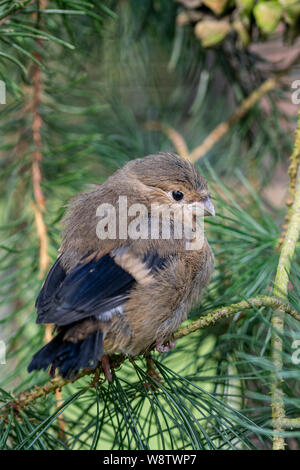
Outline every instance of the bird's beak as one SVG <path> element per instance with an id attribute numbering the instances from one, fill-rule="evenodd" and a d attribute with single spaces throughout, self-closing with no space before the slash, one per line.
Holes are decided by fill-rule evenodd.
<path id="1" fill-rule="evenodd" d="M 199 200 L 192 203 L 188 205 L 189 208 L 195 216 L 205 216 L 203 217 L 210 216 L 215 216 L 215 211 L 214 206 L 210 198 L 206 196 L 206 198 L 199 201 Z"/>
<path id="2" fill-rule="evenodd" d="M 215 209 L 213 204 L 210 198 L 208 197 L 203 201 L 200 203 L 202 204 L 204 211 L 204 216 L 215 216 Z"/>

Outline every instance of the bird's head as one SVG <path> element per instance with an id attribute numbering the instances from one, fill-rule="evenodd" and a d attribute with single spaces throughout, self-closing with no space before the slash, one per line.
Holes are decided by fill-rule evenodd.
<path id="1" fill-rule="evenodd" d="M 154 155 L 150 155 L 140 159 L 136 159 L 127 163 L 123 169 L 124 173 L 130 180 L 133 183 L 132 188 L 136 198 L 137 192 L 141 193 L 139 199 L 148 203 L 157 203 L 179 208 L 186 206 L 193 208 L 200 208 L 205 217 L 215 215 L 215 211 L 210 196 L 206 180 L 202 177 L 193 164 L 175 154 L 167 153 L 159 153 Z"/>

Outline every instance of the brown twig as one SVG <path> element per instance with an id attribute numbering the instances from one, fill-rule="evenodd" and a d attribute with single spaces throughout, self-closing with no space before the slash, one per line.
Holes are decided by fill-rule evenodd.
<path id="1" fill-rule="evenodd" d="M 2 26 L 11 16 L 16 14 L 21 11 L 27 6 L 28 6 L 36 0 L 23 0 L 25 1 L 16 3 L 4 13 L 0 17 L 0 26 Z"/>
<path id="2" fill-rule="evenodd" d="M 40 261 L 39 278 L 42 279 L 49 266 L 47 228 L 43 218 L 43 211 L 45 211 L 45 200 L 41 185 L 42 177 L 40 166 L 42 159 L 42 139 L 41 134 L 42 120 L 40 112 L 40 107 L 42 99 L 42 80 L 40 67 L 34 63 L 32 76 L 33 84 L 32 113 L 33 117 L 32 124 L 32 131 L 34 147 L 32 158 L 32 177 L 33 191 L 35 202 L 34 206 L 35 222 L 36 224 L 38 237 L 40 241 Z M 37 59 L 41 60 L 40 55 Z"/>
<path id="3" fill-rule="evenodd" d="M 246 115 L 249 110 L 268 92 L 276 88 L 279 81 L 279 76 L 277 77 L 269 78 L 257 89 L 252 92 L 250 96 L 245 99 L 231 116 L 230 118 L 220 124 L 206 137 L 202 143 L 193 150 L 189 152 L 186 142 L 181 134 L 170 126 L 156 121 L 148 121 L 145 126 L 147 130 L 160 130 L 168 136 L 177 152 L 182 158 L 187 159 L 194 163 L 201 158 L 219 142 L 224 135 L 228 132 L 230 128 Z"/>
<path id="4" fill-rule="evenodd" d="M 210 150 L 214 147 L 229 130 L 236 123 L 248 113 L 248 112 L 264 95 L 278 86 L 279 77 L 273 77 L 268 79 L 258 88 L 251 93 L 249 97 L 246 98 L 231 116 L 230 118 L 224 121 L 217 126 L 205 139 L 202 143 L 191 152 L 189 158 L 193 163 L 202 157 Z"/>
<path id="5" fill-rule="evenodd" d="M 49 264 L 49 258 L 47 252 L 48 248 L 48 244 L 47 229 L 44 221 L 42 215 L 42 213 L 38 206 L 33 202 L 33 209 L 35 218 L 35 222 L 37 230 L 37 234 L 40 241 L 40 249 L 39 264 L 40 268 L 39 277 L 41 279 L 48 268 Z"/>
<path id="6" fill-rule="evenodd" d="M 32 177 L 33 191 L 35 202 L 33 206 L 35 218 L 35 222 L 37 229 L 37 234 L 40 241 L 39 272 L 39 278 L 42 279 L 47 271 L 49 266 L 48 245 L 47 227 L 44 221 L 43 214 L 45 210 L 45 199 L 41 185 L 42 181 L 42 175 L 40 165 L 42 161 L 42 137 L 41 133 L 42 123 L 42 119 L 40 111 L 40 107 L 42 102 L 42 73 L 39 65 L 35 63 L 32 68 L 33 93 L 31 110 L 33 115 L 32 124 L 32 132 L 34 147 L 32 158 Z M 51 325 L 46 325 L 45 332 L 45 341 L 47 342 L 52 338 Z M 46 8 L 47 0 L 42 0 L 40 7 L 42 10 Z M 42 57 L 40 53 L 35 53 L 35 56 L 41 63 Z M 37 38 L 36 43 L 37 47 L 41 47 L 41 41 Z M 38 17 L 35 13 L 34 15 L 38 22 Z"/>
<path id="7" fill-rule="evenodd" d="M 297 53 L 287 65 L 284 69 L 276 71 L 273 77 L 269 78 L 264 82 L 245 99 L 242 102 L 229 118 L 218 125 L 204 140 L 200 145 L 190 152 L 184 138 L 179 132 L 168 125 L 155 121 L 151 121 L 146 123 L 145 127 L 150 130 L 160 130 L 166 134 L 170 139 L 179 155 L 183 158 L 188 159 L 194 163 L 201 158 L 218 143 L 221 139 L 231 128 L 235 124 L 246 115 L 251 108 L 264 96 L 269 92 L 277 88 L 281 80 L 295 64 L 299 62 L 300 53 Z M 293 166 L 290 171 L 293 172 Z"/>
<path id="8" fill-rule="evenodd" d="M 162 131 L 170 139 L 174 146 L 177 152 L 181 157 L 185 159 L 189 159 L 190 154 L 186 143 L 182 135 L 177 131 L 170 126 L 162 123 L 158 121 L 149 121 L 145 124 L 145 128 L 150 131 Z"/>

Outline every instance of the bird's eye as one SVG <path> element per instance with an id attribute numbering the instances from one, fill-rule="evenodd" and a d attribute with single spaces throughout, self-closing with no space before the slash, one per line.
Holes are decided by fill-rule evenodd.
<path id="1" fill-rule="evenodd" d="M 182 192 L 177 190 L 178 191 L 172 191 L 172 196 L 175 201 L 179 201 L 183 199 L 184 196 Z"/>

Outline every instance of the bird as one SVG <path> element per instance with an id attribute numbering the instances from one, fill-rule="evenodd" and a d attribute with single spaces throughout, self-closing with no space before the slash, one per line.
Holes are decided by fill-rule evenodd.
<path id="1" fill-rule="evenodd" d="M 95 185 L 87 191 L 72 198 L 67 208 L 62 236 L 62 240 L 57 259 L 48 274 L 36 301 L 37 323 L 54 324 L 54 337 L 34 355 L 28 367 L 28 371 L 49 369 L 49 374 L 53 377 L 57 371 L 65 379 L 75 378 L 81 370 L 93 370 L 101 363 L 106 378 L 110 383 L 113 379 L 109 357 L 115 353 L 122 354 L 129 358 L 146 353 L 154 348 L 164 353 L 175 347 L 174 332 L 187 317 L 189 310 L 199 299 L 203 290 L 208 284 L 213 273 L 214 257 L 205 234 L 200 247 L 187 247 L 187 236 L 177 237 L 175 231 L 176 220 L 180 218 L 183 210 L 188 210 L 193 215 L 189 224 L 191 234 L 195 232 L 196 219 L 194 208 L 200 208 L 204 217 L 216 215 L 206 180 L 191 162 L 173 153 L 160 152 L 155 154 L 129 160 L 102 184 Z M 164 207 L 159 216 L 162 222 L 167 221 L 167 211 L 171 228 L 168 237 L 163 237 L 161 224 L 155 237 L 148 236 L 157 218 L 157 212 L 150 213 L 153 206 Z M 147 236 L 140 236 L 142 221 L 148 232 Z M 146 209 L 146 216 L 137 218 L 140 209 Z M 130 223 L 134 237 L 128 237 Z M 122 205 L 125 200 L 128 214 Z M 108 207 L 113 209 L 109 215 Z"/>

